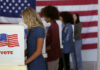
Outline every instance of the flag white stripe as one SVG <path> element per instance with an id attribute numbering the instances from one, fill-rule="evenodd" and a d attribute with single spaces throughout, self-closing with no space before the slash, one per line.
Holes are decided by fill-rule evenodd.
<path id="1" fill-rule="evenodd" d="M 95 27 L 84 27 L 82 28 L 82 33 L 92 33 L 92 32 L 98 32 L 98 27 L 96 26 Z M 18 21 L 18 23 L 23 20 L 20 18 L 19 19 L 16 19 L 14 20 L 14 18 L 6 18 L 7 20 L 9 20 L 9 23 L 12 23 L 13 22 L 13 23 L 16 23 L 15 20 Z M 97 16 L 94 16 L 95 20 L 94 19 L 92 20 L 91 16 L 89 16 L 91 19 L 90 20 L 92 20 L 93 21 L 94 20 L 95 21 L 97 20 Z M 2 21 L 3 23 L 8 23 L 8 22 Z M 45 21 L 43 21 L 44 24 L 46 24 L 46 22 Z M 85 17 L 81 17 L 80 19 L 83 18 L 85 19 Z M 89 21 L 89 18 L 85 20 L 87 20 Z M 49 26 L 48 24 L 46 26 Z M 84 21 L 87 22 L 87 21 Z M 0 19 L 2 19 L 0 18 Z M 88 17 L 88 16 L 87 16 Z M 20 19 L 20 20 L 19 20 Z"/>
<path id="2" fill-rule="evenodd" d="M 19 22 L 23 20 L 20 18 L 14 18 L 4 17 L 0 16 L 0 22 L 3 23 L 19 23 Z"/>
<path id="3" fill-rule="evenodd" d="M 94 15 L 90 16 L 80 16 L 80 21 L 83 22 L 89 22 L 94 21 L 98 21 L 98 15 Z"/>
<path id="4" fill-rule="evenodd" d="M 19 23 L 19 22 L 23 20 L 20 18 L 15 18 L 3 17 L 0 16 L 0 22 L 3 23 Z M 80 16 L 81 23 L 82 22 L 87 22 L 98 21 L 98 15 L 93 15 L 91 16 Z M 44 18 L 41 19 L 44 20 Z"/>
<path id="5" fill-rule="evenodd" d="M 90 38 L 82 39 L 82 44 L 85 44 L 83 45 L 88 44 L 93 44 L 98 43 L 98 38 L 97 37 L 95 38 Z"/>
<path id="6" fill-rule="evenodd" d="M 87 33 L 98 32 L 98 27 L 94 26 L 95 27 L 83 27 L 82 29 L 82 33 Z"/>
<path id="7" fill-rule="evenodd" d="M 71 5 L 67 6 L 69 5 L 61 6 L 55 6 L 57 7 L 59 11 L 85 11 L 98 10 L 98 5 L 96 4 L 93 4 L 89 5 Z M 36 9 L 37 12 L 40 12 L 43 7 L 46 7 L 44 6 L 37 6 Z"/>

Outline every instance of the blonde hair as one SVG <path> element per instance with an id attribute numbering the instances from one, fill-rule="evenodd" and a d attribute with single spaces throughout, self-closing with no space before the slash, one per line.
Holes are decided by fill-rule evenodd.
<path id="1" fill-rule="evenodd" d="M 39 16 L 33 8 L 26 8 L 21 14 L 22 18 L 23 18 L 25 23 L 26 23 L 28 27 L 28 31 L 29 30 L 32 28 L 39 26 L 43 28 L 44 30 L 45 28 L 42 22 L 40 17 Z"/>

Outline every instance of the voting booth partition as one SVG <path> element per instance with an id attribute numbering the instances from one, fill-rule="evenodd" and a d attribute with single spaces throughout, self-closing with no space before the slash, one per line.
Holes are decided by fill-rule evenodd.
<path id="1" fill-rule="evenodd" d="M 15 24 L 10 25 L 12 24 L 6 24 L 8 25 L 4 24 L 6 25 L 0 25 L 0 70 L 26 70 L 27 69 L 25 65 L 24 64 L 24 59 L 25 61 L 24 54 L 24 26 Z"/>

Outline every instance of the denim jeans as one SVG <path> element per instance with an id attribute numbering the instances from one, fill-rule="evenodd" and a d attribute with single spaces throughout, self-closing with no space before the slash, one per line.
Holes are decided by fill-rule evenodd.
<path id="1" fill-rule="evenodd" d="M 72 57 L 73 66 L 73 70 L 77 70 L 75 69 L 79 70 L 83 70 L 82 67 L 82 57 L 81 52 L 82 44 L 82 40 L 76 40 L 74 46 L 75 47 L 74 52 L 71 53 Z M 76 69 L 76 67 L 77 67 L 77 68 Z"/>

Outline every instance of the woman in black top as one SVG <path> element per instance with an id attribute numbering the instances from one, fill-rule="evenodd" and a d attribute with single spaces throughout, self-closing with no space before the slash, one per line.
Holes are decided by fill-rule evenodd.
<path id="1" fill-rule="evenodd" d="M 74 66 L 73 70 L 82 70 L 82 59 L 81 55 L 82 41 L 81 36 L 82 24 L 80 23 L 79 16 L 78 14 L 73 14 L 74 24 L 74 44 L 75 50 L 72 54 L 72 60 L 74 65 L 72 66 Z"/>

